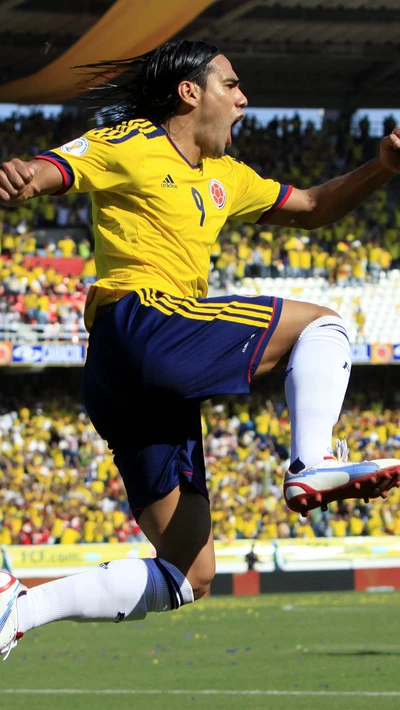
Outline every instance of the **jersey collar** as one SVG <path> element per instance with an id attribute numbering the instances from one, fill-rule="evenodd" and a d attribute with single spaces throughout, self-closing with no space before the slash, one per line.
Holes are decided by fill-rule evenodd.
<path id="1" fill-rule="evenodd" d="M 179 149 L 169 135 L 165 129 L 161 126 L 159 126 L 160 130 L 164 133 L 167 139 L 171 145 L 174 149 L 184 161 L 191 169 L 200 169 L 201 167 L 201 163 L 199 164 L 192 164 Z"/>

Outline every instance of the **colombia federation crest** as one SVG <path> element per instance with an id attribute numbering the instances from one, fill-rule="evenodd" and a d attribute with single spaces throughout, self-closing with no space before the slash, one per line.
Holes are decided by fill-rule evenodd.
<path id="1" fill-rule="evenodd" d="M 212 179 L 209 183 L 209 191 L 212 199 L 217 208 L 221 209 L 225 206 L 226 202 L 226 192 L 224 187 L 222 183 L 216 179 Z"/>

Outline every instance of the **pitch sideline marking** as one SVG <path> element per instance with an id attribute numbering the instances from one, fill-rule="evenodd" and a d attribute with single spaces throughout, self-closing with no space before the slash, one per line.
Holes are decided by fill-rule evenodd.
<path id="1" fill-rule="evenodd" d="M 95 695 L 228 695 L 251 696 L 329 696 L 352 697 L 400 697 L 400 691 L 303 691 L 257 690 L 215 690 L 211 689 L 193 690 L 158 690 L 154 689 L 144 690 L 118 689 L 95 689 L 91 690 L 87 689 L 0 689 L 0 693 L 12 695 L 12 694 L 23 695 L 33 694 L 38 695 L 56 695 L 60 694 L 71 695 L 84 695 L 88 694 Z"/>

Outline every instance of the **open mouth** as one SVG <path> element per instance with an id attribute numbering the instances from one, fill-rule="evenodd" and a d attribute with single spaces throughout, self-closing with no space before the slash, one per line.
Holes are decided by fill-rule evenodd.
<path id="1" fill-rule="evenodd" d="M 240 114 L 231 124 L 231 127 L 228 133 L 227 145 L 230 146 L 232 143 L 232 133 L 234 126 L 238 124 L 244 117 L 244 114 Z"/>
<path id="2" fill-rule="evenodd" d="M 244 118 L 244 114 L 240 114 L 233 122 L 232 124 L 232 128 L 236 125 Z"/>

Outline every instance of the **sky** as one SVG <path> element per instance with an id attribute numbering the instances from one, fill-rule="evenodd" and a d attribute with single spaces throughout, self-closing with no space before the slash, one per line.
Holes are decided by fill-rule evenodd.
<path id="1" fill-rule="evenodd" d="M 291 117 L 295 112 L 299 113 L 301 120 L 305 122 L 309 120 L 313 121 L 316 126 L 320 127 L 323 119 L 324 113 L 323 109 L 270 108 L 247 107 L 246 112 L 247 115 L 255 115 L 261 123 L 268 123 L 276 114 L 280 119 L 284 116 Z M 397 119 L 398 126 L 400 123 L 400 109 L 365 109 L 361 108 L 356 113 L 354 117 L 355 122 L 365 115 L 369 117 L 371 125 L 371 133 L 378 136 L 382 136 L 383 119 L 391 114 Z M 25 115 L 38 110 L 42 111 L 46 116 L 57 115 L 61 112 L 63 106 L 57 105 L 42 105 L 26 106 L 14 104 L 4 104 L 0 103 L 0 120 L 8 117 L 15 112 Z"/>

